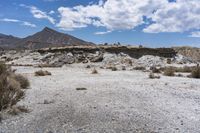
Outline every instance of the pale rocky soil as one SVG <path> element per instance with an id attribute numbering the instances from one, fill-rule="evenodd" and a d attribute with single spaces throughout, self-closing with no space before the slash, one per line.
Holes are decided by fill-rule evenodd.
<path id="1" fill-rule="evenodd" d="M 21 73 L 28 77 L 31 83 L 31 87 L 27 90 L 25 99 L 18 104 L 27 106 L 32 111 L 29 113 L 23 113 L 17 116 L 8 117 L 0 123 L 0 133 L 45 133 L 43 132 L 52 133 L 105 133 L 140 132 L 144 133 L 151 132 L 181 132 L 196 133 L 200 132 L 200 81 L 197 79 L 193 79 L 181 77 L 167 77 L 163 76 L 159 79 L 148 79 L 149 74 L 141 71 L 113 71 L 105 69 L 101 69 L 97 68 L 99 74 L 90 74 L 93 68 L 87 69 L 81 64 L 74 64 L 59 68 L 42 68 L 51 72 L 53 76 L 39 77 L 35 77 L 34 72 L 40 68 L 28 67 L 13 67 L 17 69 L 17 73 Z M 84 87 L 88 90 L 79 91 L 75 89 L 78 87 Z M 44 101 L 48 101 L 50 104 L 44 104 Z"/>

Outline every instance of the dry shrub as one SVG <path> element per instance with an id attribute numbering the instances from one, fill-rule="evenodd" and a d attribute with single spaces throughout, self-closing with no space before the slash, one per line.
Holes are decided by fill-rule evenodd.
<path id="1" fill-rule="evenodd" d="M 112 71 L 116 71 L 119 70 L 115 67 L 112 67 L 111 69 Z"/>
<path id="2" fill-rule="evenodd" d="M 191 77 L 194 78 L 200 78 L 200 67 L 198 66 L 194 68 L 191 73 Z"/>
<path id="3" fill-rule="evenodd" d="M 46 76 L 51 75 L 51 73 L 47 71 L 40 70 L 35 72 L 35 76 Z"/>
<path id="4" fill-rule="evenodd" d="M 175 71 L 173 67 L 167 67 L 169 68 L 165 68 L 164 73 L 165 76 L 175 76 Z"/>
<path id="5" fill-rule="evenodd" d="M 190 66 L 183 66 L 185 67 L 181 67 L 177 68 L 179 67 L 174 68 L 176 72 L 188 73 L 192 73 L 190 72 L 194 71 L 192 70 L 196 68 L 194 66 L 188 67 Z"/>
<path id="6" fill-rule="evenodd" d="M 137 66 L 132 69 L 136 70 L 145 70 L 146 68 L 142 66 Z"/>
<path id="7" fill-rule="evenodd" d="M 76 90 L 87 90 L 87 88 L 76 88 Z"/>
<path id="8" fill-rule="evenodd" d="M 125 72 L 126 68 L 125 66 L 124 66 L 122 66 L 122 70 L 124 70 Z"/>
<path id="9" fill-rule="evenodd" d="M 27 89 L 30 85 L 30 83 L 28 79 L 20 74 L 16 74 L 15 77 L 15 79 L 19 82 L 22 89 Z"/>
<path id="10" fill-rule="evenodd" d="M 153 74 L 155 73 L 150 73 L 149 76 L 150 79 L 160 79 L 160 76 L 158 75 Z"/>
<path id="11" fill-rule="evenodd" d="M 4 63 L 2 62 L 0 62 L 0 75 L 4 74 L 8 72 L 10 68 Z"/>
<path id="12" fill-rule="evenodd" d="M 7 69 L 3 70 L 5 71 L 0 71 L 2 72 L 0 76 L 0 111 L 4 109 L 6 109 L 13 106 L 14 105 L 22 99 L 24 98 L 24 94 L 25 94 L 23 90 L 21 89 L 21 85 L 12 75 L 11 77 L 12 73 L 12 72 Z"/>
<path id="13" fill-rule="evenodd" d="M 161 73 L 161 69 L 160 68 L 152 67 L 151 68 L 152 72 L 155 73 Z"/>
<path id="14" fill-rule="evenodd" d="M 170 58 L 167 59 L 167 64 L 171 64 L 171 62 L 172 62 Z"/>
<path id="15" fill-rule="evenodd" d="M 95 68 L 93 69 L 91 74 L 98 74 L 98 72 Z"/>
<path id="16" fill-rule="evenodd" d="M 30 111 L 27 107 L 23 106 L 14 106 L 10 108 L 9 107 L 8 113 L 11 115 L 17 115 L 22 112 L 25 113 L 29 113 Z"/>

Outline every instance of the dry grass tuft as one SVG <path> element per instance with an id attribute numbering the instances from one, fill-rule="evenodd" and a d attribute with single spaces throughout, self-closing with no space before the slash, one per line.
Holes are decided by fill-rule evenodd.
<path id="1" fill-rule="evenodd" d="M 161 73 L 161 69 L 160 68 L 152 67 L 151 69 L 153 73 Z"/>
<path id="2" fill-rule="evenodd" d="M 25 78 L 22 78 L 22 76 L 20 76 L 20 80 L 18 77 L 8 66 L 1 62 L 0 65 L 0 111 L 4 110 L 5 109 L 10 108 L 15 105 L 22 99 L 23 99 L 25 94 L 23 90 L 21 90 L 29 86 L 29 84 L 27 84 L 28 80 L 24 81 Z"/>
<path id="3" fill-rule="evenodd" d="M 165 76 L 175 76 L 175 71 L 173 67 L 167 67 L 169 68 L 165 68 L 164 73 Z"/>
<path id="4" fill-rule="evenodd" d="M 191 73 L 191 77 L 194 78 L 200 78 L 200 67 L 198 66 L 194 68 Z"/>
<path id="5" fill-rule="evenodd" d="M 95 68 L 93 69 L 91 74 L 98 74 L 98 72 Z"/>
<path id="6" fill-rule="evenodd" d="M 19 74 L 17 74 L 16 76 L 15 74 L 15 78 L 20 84 L 22 89 L 27 89 L 30 85 L 30 84 L 29 80 L 25 77 Z"/>
<path id="7" fill-rule="evenodd" d="M 51 75 L 51 73 L 47 71 L 40 70 L 35 72 L 35 76 L 46 76 Z"/>
<path id="8" fill-rule="evenodd" d="M 8 109 L 8 113 L 11 115 L 17 115 L 21 113 L 29 113 L 30 111 L 27 107 L 23 106 L 14 106 Z"/>
<path id="9" fill-rule="evenodd" d="M 158 75 L 153 74 L 155 73 L 150 73 L 149 76 L 150 79 L 160 79 L 160 76 Z"/>
<path id="10" fill-rule="evenodd" d="M 137 66 L 132 69 L 136 70 L 146 70 L 146 68 L 142 66 Z"/>
<path id="11" fill-rule="evenodd" d="M 115 66 L 110 69 L 113 71 L 117 71 L 118 70 L 117 67 L 115 67 Z"/>

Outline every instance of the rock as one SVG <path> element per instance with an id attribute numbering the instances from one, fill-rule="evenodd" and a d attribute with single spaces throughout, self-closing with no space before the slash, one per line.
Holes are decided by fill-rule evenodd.
<path id="1" fill-rule="evenodd" d="M 103 58 L 103 53 L 100 53 L 100 54 L 89 61 L 93 62 L 102 62 Z"/>

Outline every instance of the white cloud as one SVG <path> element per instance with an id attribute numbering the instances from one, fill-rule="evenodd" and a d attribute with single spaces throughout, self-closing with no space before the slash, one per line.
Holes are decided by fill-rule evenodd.
<path id="1" fill-rule="evenodd" d="M 173 2 L 165 4 L 163 7 L 158 10 L 151 16 L 150 17 L 154 23 L 150 25 L 142 31 L 151 33 L 168 32 L 182 32 L 189 31 L 195 29 L 200 29 L 200 1 L 196 0 L 177 0 L 177 2 Z"/>
<path id="2" fill-rule="evenodd" d="M 2 18 L 4 19 L 0 19 L 1 22 L 5 22 L 18 23 L 25 26 L 31 27 L 35 28 L 33 27 L 36 27 L 36 25 L 26 21 L 22 21 L 20 20 L 7 18 Z"/>
<path id="3" fill-rule="evenodd" d="M 100 0 L 98 4 L 90 4 L 86 6 L 76 6 L 71 8 L 69 7 L 61 7 L 57 9 L 60 14 L 60 21 L 55 25 L 59 28 L 65 30 L 73 30 L 77 28 L 82 28 L 86 27 L 90 25 L 98 27 L 105 27 L 108 31 L 119 30 L 132 30 L 136 27 L 144 24 L 146 28 L 143 29 L 143 31 L 148 33 L 171 32 L 182 32 L 196 30 L 200 29 L 200 0 L 177 0 L 173 2 L 169 2 L 168 0 L 108 0 L 106 1 Z M 148 19 L 144 21 L 144 17 Z"/>
<path id="4" fill-rule="evenodd" d="M 64 7 L 60 7 L 58 10 L 61 16 L 61 19 L 57 26 L 63 29 L 70 30 L 72 30 L 76 28 L 81 28 L 86 27 L 89 25 L 93 25 L 98 27 L 101 26 L 105 27 L 109 30 L 118 30 L 131 29 L 135 28 L 135 27 L 145 23 L 143 20 L 143 16 L 145 15 L 149 15 L 151 13 L 156 9 L 162 7 L 162 4 L 167 2 L 164 0 L 165 1 L 155 0 L 142 0 L 144 1 L 138 0 L 106 0 L 108 1 L 104 2 L 101 0 L 98 4 L 94 4 L 86 6 L 76 6 L 72 8 Z"/>
<path id="5" fill-rule="evenodd" d="M 55 11 L 52 10 L 48 13 L 51 14 L 55 14 Z"/>
<path id="6" fill-rule="evenodd" d="M 47 14 L 47 13 L 38 9 L 37 7 L 33 6 L 29 6 L 22 4 L 19 5 L 22 7 L 24 7 L 30 9 L 30 11 L 35 18 L 40 19 L 46 19 L 52 23 L 53 24 L 55 24 L 55 19 L 48 15 Z"/>
<path id="7" fill-rule="evenodd" d="M 12 22 L 17 23 L 21 21 L 15 19 L 3 18 L 5 19 L 0 19 L 0 21 L 8 22 Z"/>
<path id="8" fill-rule="evenodd" d="M 200 38 L 200 31 L 194 31 L 196 32 L 192 32 L 191 35 L 188 36 L 191 37 Z"/>
<path id="9" fill-rule="evenodd" d="M 37 26 L 36 25 L 29 22 L 24 21 L 23 23 L 22 21 L 22 25 L 26 26 L 33 27 L 33 28 Z"/>
<path id="10" fill-rule="evenodd" d="M 95 32 L 94 34 L 98 35 L 102 35 L 107 34 L 113 32 L 111 31 L 107 31 L 103 32 Z"/>

